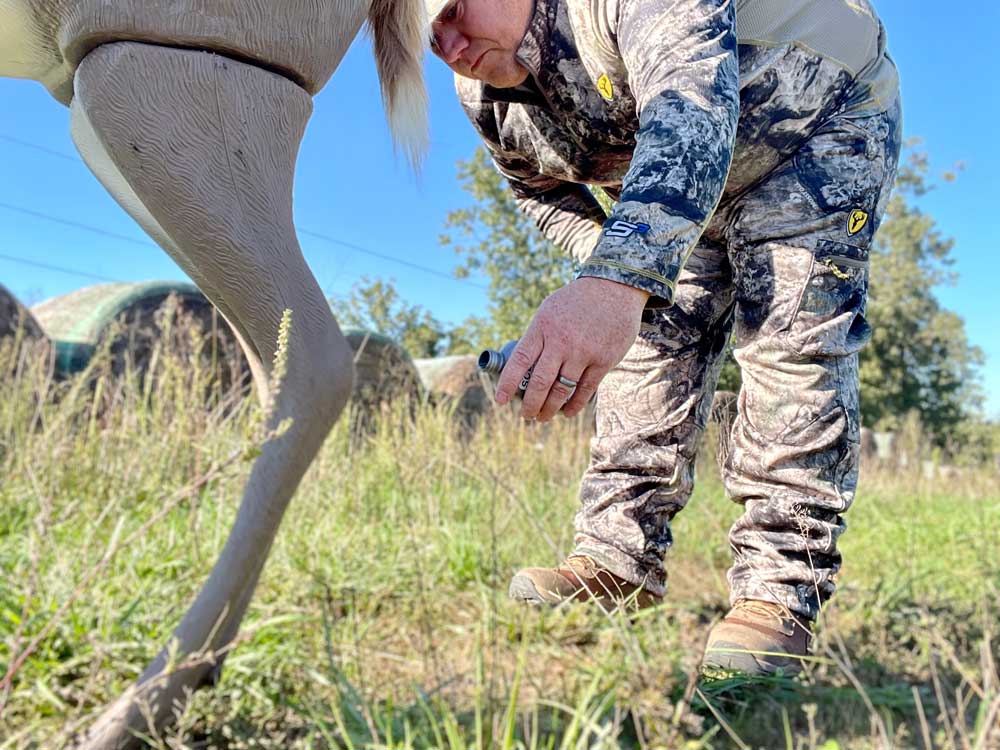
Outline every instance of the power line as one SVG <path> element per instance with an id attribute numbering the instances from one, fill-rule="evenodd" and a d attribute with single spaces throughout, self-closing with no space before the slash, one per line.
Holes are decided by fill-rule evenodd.
<path id="1" fill-rule="evenodd" d="M 339 246 L 381 259 L 386 260 L 452 281 L 466 284 L 481 289 L 489 289 L 486 285 L 457 278 L 447 273 L 374 251 L 309 230 L 297 227 L 299 234 L 312 237 Z"/>
<path id="2" fill-rule="evenodd" d="M 81 163 L 81 159 L 77 155 L 72 155 L 37 144 L 26 141 L 4 134 L 0 134 L 0 140 L 2 140 L 22 147 L 40 151 L 49 155 L 78 163 Z"/>
<path id="3" fill-rule="evenodd" d="M 51 271 L 58 272 L 104 282 L 118 282 L 121 280 L 112 278 L 75 269 L 44 263 L 25 258 L 0 254 L 0 260 L 4 260 L 10 262 L 29 266 Z"/>
<path id="4" fill-rule="evenodd" d="M 137 238 L 108 231 L 101 228 L 75 221 L 62 218 L 43 212 L 25 208 L 0 201 L 0 207 L 10 211 L 89 232 L 113 239 L 137 245 L 159 247 L 154 243 L 148 240 L 142 240 Z"/>
<path id="5" fill-rule="evenodd" d="M 55 223 L 123 242 L 146 247 L 159 247 L 153 242 L 113 232 L 91 225 L 0 201 L 0 208 L 16 213 Z M 339 240 L 324 234 L 300 228 L 296 228 L 299 234 L 311 237 L 364 254 L 420 271 L 454 282 L 463 283 L 483 289 L 488 287 L 478 283 L 456 278 L 444 272 L 362 247 L 354 244 Z"/>
<path id="6" fill-rule="evenodd" d="M 448 273 L 348 242 L 337 239 L 328 235 L 297 226 L 296 230 L 301 235 L 308 236 L 344 248 L 447 280 L 484 290 L 488 289 L 487 285 L 464 279 L 457 278 Z M 0 207 L 13 212 L 48 221 L 120 241 L 138 245 L 158 247 L 154 242 L 108 231 L 101 228 L 0 201 Z M 78 157 L 34 143 L 0 133 L 0 139 L 21 147 L 37 150 L 53 156 L 77 162 L 81 161 Z"/>

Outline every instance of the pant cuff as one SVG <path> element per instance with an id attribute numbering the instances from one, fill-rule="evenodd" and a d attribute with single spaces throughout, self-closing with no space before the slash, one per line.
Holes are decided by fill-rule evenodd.
<path id="1" fill-rule="evenodd" d="M 815 621 L 818 616 L 821 602 L 817 601 L 816 593 L 813 586 L 780 584 L 758 581 L 748 582 L 744 585 L 731 585 L 730 596 L 730 605 L 734 605 L 740 600 L 757 600 L 770 602 L 786 608 L 793 614 L 810 621 Z"/>
<path id="2" fill-rule="evenodd" d="M 641 587 L 652 594 L 661 597 L 666 594 L 666 574 L 661 563 L 655 571 L 619 549 L 586 536 L 577 534 L 576 546 L 573 554 L 584 555 L 590 558 L 600 567 L 627 582 Z"/>

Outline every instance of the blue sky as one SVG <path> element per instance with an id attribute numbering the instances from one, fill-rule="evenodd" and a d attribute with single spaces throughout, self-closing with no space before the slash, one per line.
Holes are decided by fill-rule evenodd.
<path id="1" fill-rule="evenodd" d="M 393 279 L 404 300 L 423 305 L 444 321 L 457 322 L 485 306 L 482 280 L 450 278 L 457 256 L 437 242 L 448 211 L 469 202 L 455 180 L 455 162 L 471 155 L 478 141 L 454 98 L 450 73 L 432 57 L 426 62 L 431 100 L 432 148 L 419 180 L 393 152 L 385 125 L 367 41 L 357 41 L 329 86 L 316 99 L 315 113 L 303 143 L 296 178 L 295 211 L 302 247 L 323 289 L 332 296 L 345 294 L 362 275 Z M 941 232 L 956 239 L 954 254 L 958 284 L 939 291 L 943 304 L 965 318 L 970 339 L 987 354 L 983 377 L 990 415 L 1000 418 L 1000 293 L 997 288 L 997 245 L 1000 240 L 1000 209 L 996 187 L 1000 172 L 998 62 L 1000 11 L 995 3 L 951 3 L 946 7 L 923 0 L 875 0 L 902 77 L 905 134 L 922 138 L 937 173 L 962 160 L 967 167 L 955 184 L 943 185 L 923 199 L 920 206 L 937 219 Z M 30 304 L 105 279 L 184 278 L 181 272 L 107 195 L 78 158 L 68 133 L 68 113 L 35 82 L 0 80 L 0 282 Z M 30 265 L 13 258 L 76 270 L 79 275 Z M 434 270 L 432 274 L 407 265 L 406 261 Z"/>

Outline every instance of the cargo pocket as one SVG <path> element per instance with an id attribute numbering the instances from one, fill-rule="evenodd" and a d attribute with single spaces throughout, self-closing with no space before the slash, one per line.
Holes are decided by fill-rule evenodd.
<path id="1" fill-rule="evenodd" d="M 869 250 L 830 240 L 820 240 L 817 244 L 808 276 L 789 334 L 795 341 L 797 351 L 804 355 L 842 356 L 858 352 L 871 336 L 871 329 L 864 316 L 867 302 L 869 263 Z"/>
<path id="2" fill-rule="evenodd" d="M 857 118 L 842 116 L 833 118 L 810 137 L 793 158 L 795 176 L 807 196 L 823 214 L 834 216 L 846 239 L 855 237 L 858 244 L 870 243 L 876 228 L 880 207 L 880 200 L 887 180 L 886 143 L 891 130 L 885 114 Z M 856 215 L 864 218 L 860 223 L 855 220 Z"/>

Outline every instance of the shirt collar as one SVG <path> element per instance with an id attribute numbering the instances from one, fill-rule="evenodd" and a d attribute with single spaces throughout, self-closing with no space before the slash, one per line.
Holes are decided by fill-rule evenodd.
<path id="1" fill-rule="evenodd" d="M 515 55 L 517 59 L 529 72 L 533 77 L 537 77 L 541 67 L 543 49 L 549 34 L 548 5 L 558 0 L 535 0 L 531 19 L 524 37 L 517 49 Z"/>

